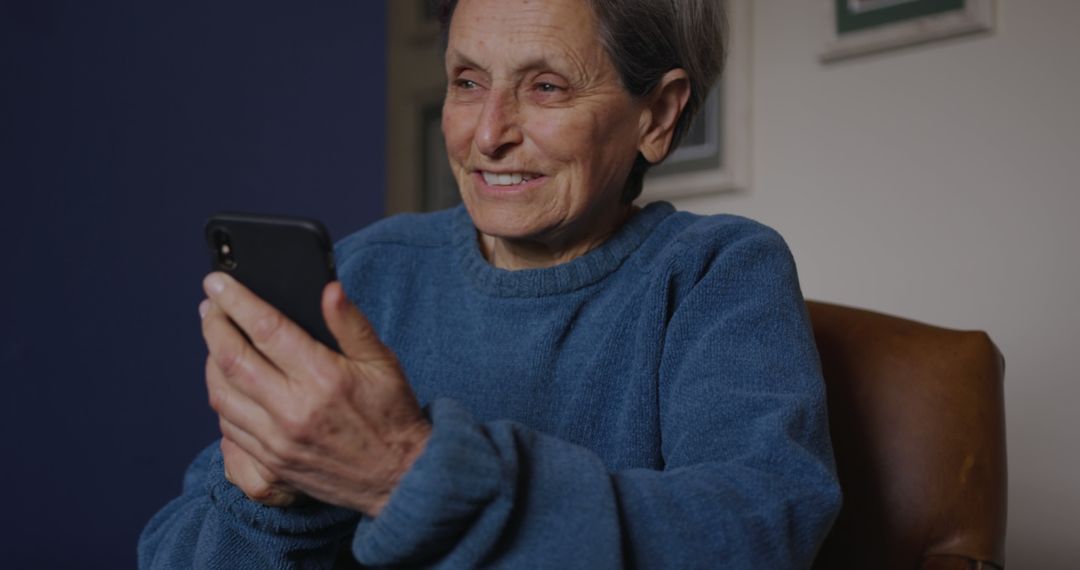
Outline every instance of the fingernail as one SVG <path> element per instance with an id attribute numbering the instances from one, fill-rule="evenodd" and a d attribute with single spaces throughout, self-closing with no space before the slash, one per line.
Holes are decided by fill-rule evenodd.
<path id="1" fill-rule="evenodd" d="M 206 314 L 208 313 L 210 301 L 205 299 L 198 305 L 198 310 L 201 318 L 205 318 Z"/>
<path id="2" fill-rule="evenodd" d="M 204 284 L 209 293 L 216 295 L 221 293 L 225 286 L 224 280 L 218 273 L 212 273 L 204 279 Z"/>

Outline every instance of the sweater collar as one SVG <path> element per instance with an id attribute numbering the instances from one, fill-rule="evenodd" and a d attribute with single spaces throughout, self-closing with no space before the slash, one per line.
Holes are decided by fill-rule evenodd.
<path id="1" fill-rule="evenodd" d="M 602 245 L 575 259 L 549 268 L 510 271 L 493 267 L 483 256 L 478 242 L 477 231 L 464 206 L 459 206 L 453 214 L 453 230 L 455 251 L 460 255 L 461 267 L 466 277 L 481 291 L 492 296 L 509 297 L 537 297 L 560 294 L 576 290 L 597 282 L 613 272 L 639 247 L 656 225 L 673 212 L 673 206 L 666 202 L 652 202 L 634 215 Z"/>

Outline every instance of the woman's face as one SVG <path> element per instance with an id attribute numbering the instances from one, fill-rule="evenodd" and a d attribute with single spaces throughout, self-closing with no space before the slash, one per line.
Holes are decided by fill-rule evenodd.
<path id="1" fill-rule="evenodd" d="M 478 230 L 490 238 L 534 243 L 555 251 L 587 250 L 604 240 L 624 218 L 628 207 L 621 203 L 621 192 L 635 158 L 646 118 L 644 106 L 624 91 L 615 68 L 601 44 L 594 16 L 586 0 L 462 0 L 457 7 L 450 27 L 446 63 L 449 84 L 444 106 L 442 123 L 450 162 L 465 204 Z"/>

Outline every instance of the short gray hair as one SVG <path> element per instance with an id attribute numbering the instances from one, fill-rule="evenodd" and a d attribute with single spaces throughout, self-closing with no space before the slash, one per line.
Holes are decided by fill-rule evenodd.
<path id="1" fill-rule="evenodd" d="M 722 71 L 727 51 L 727 23 L 722 0 L 588 0 L 598 21 L 601 40 L 619 75 L 624 88 L 634 97 L 645 97 L 656 87 L 666 72 L 678 68 L 685 69 L 690 83 L 690 96 L 674 130 L 671 151 L 677 147 Z M 645 174 L 652 165 L 639 152 L 624 191 L 623 198 L 627 203 L 640 195 Z M 444 35 L 448 30 L 457 0 L 438 0 Z"/>

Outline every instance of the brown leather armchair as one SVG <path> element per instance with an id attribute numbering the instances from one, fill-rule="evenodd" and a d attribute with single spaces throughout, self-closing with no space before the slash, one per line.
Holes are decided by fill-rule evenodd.
<path id="1" fill-rule="evenodd" d="M 1003 359 L 986 333 L 950 330 L 868 311 L 815 302 L 807 302 L 827 384 L 831 432 L 844 499 L 843 508 L 816 561 L 814 569 L 989 569 L 1003 567 L 1007 493 L 1003 393 Z"/>

